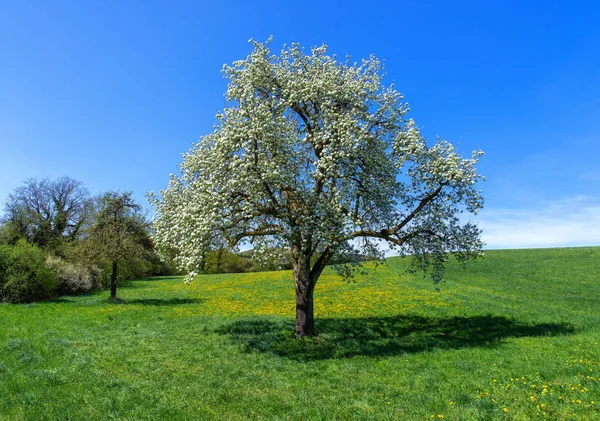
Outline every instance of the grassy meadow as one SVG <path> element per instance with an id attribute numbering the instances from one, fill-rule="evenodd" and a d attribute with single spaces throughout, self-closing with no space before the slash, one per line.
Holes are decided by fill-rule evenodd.
<path id="1" fill-rule="evenodd" d="M 318 337 L 300 340 L 293 339 L 294 307 L 293 285 L 290 271 L 231 275 L 204 275 L 188 286 L 178 277 L 137 280 L 119 288 L 120 304 L 108 303 L 108 291 L 84 296 L 72 296 L 26 305 L 0 305 L 0 420 L 368 420 L 537 420 L 600 420 L 600 247 L 560 249 L 487 251 L 485 258 L 466 267 L 451 263 L 440 292 L 436 292 L 430 279 L 405 273 L 406 261 L 397 257 L 348 284 L 328 269 L 317 284 L 315 308 Z"/>

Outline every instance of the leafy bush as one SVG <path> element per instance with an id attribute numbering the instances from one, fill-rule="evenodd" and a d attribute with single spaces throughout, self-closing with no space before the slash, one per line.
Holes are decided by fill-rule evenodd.
<path id="1" fill-rule="evenodd" d="M 251 260 L 235 254 L 225 249 L 221 249 L 219 250 L 212 251 L 207 254 L 204 270 L 204 273 L 241 273 L 249 271 L 253 264 Z"/>
<path id="2" fill-rule="evenodd" d="M 1 300 L 1 292 L 2 288 L 6 282 L 7 271 L 10 259 L 10 247 L 0 244 L 0 302 Z"/>
<path id="3" fill-rule="evenodd" d="M 57 276 L 48 269 L 45 264 L 46 257 L 44 253 L 39 247 L 29 244 L 24 240 L 20 240 L 13 246 L 0 246 L 0 301 L 14 303 L 29 302 L 51 297 L 55 295 L 59 284 Z"/>
<path id="4" fill-rule="evenodd" d="M 11 245 L 15 243 L 20 238 L 14 225 L 10 223 L 2 223 L 0 226 L 0 245 Z"/>
<path id="5" fill-rule="evenodd" d="M 134 279 L 143 278 L 152 275 L 152 266 L 147 262 L 142 259 L 130 258 L 132 259 L 122 262 L 117 269 L 117 283 L 125 283 Z M 100 259 L 95 262 L 100 269 L 98 280 L 99 286 L 103 288 L 110 286 L 110 280 L 112 269 L 112 263 L 105 259 Z"/>
<path id="6" fill-rule="evenodd" d="M 97 286 L 97 280 L 100 274 L 100 269 L 96 267 L 88 267 L 83 264 L 68 262 L 58 257 L 48 257 L 46 261 L 47 267 L 58 277 L 59 283 L 58 291 L 62 294 L 75 294 L 88 292 Z"/>

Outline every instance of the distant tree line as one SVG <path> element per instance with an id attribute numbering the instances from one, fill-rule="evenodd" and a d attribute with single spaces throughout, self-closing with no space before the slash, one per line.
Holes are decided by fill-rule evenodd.
<path id="1" fill-rule="evenodd" d="M 173 270 L 164 259 L 160 259 L 150 238 L 150 225 L 139 204 L 135 203 L 130 192 L 106 192 L 93 197 L 81 182 L 65 176 L 55 180 L 32 178 L 16 189 L 8 196 L 0 222 L 0 302 L 28 302 L 64 294 L 84 293 L 97 288 L 111 287 L 111 299 L 116 300 L 117 283 L 138 277 L 172 274 Z"/>
<path id="2" fill-rule="evenodd" d="M 223 247 L 208 252 L 204 260 L 199 272 L 203 274 L 255 272 L 283 270 L 291 270 L 293 266 L 291 254 L 289 250 L 281 248 L 272 248 L 266 253 L 259 255 L 252 249 L 243 251 L 239 253 L 235 253 Z M 330 263 L 338 272 L 349 270 L 352 263 L 357 262 L 376 260 L 376 256 L 373 254 L 365 253 L 357 254 L 355 250 L 349 250 L 346 252 L 340 252 L 339 255 L 331 259 Z M 270 256 L 265 259 L 264 254 Z M 351 277 L 353 273 L 347 273 Z"/>
<path id="3" fill-rule="evenodd" d="M 157 275 L 177 275 L 173 261 L 176 250 L 157 250 L 151 238 L 151 223 L 142 211 L 142 207 L 134 201 L 130 192 L 106 192 L 93 197 L 81 181 L 66 176 L 53 180 L 46 178 L 31 178 L 15 189 L 6 199 L 0 221 L 0 302 L 29 302 L 61 295 L 85 293 L 98 288 L 110 288 L 110 299 L 117 300 L 117 284 L 136 278 Z M 252 249 L 235 254 L 225 247 L 217 248 L 207 253 L 200 272 L 206 274 L 253 272 L 292 269 L 292 261 L 288 250 L 273 249 L 259 258 Z"/>

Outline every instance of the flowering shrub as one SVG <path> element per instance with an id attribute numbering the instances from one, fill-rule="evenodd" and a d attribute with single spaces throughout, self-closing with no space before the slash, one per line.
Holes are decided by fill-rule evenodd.
<path id="1" fill-rule="evenodd" d="M 99 269 L 95 267 L 89 268 L 80 264 L 67 262 L 57 257 L 49 256 L 46 260 L 46 265 L 58 278 L 60 283 L 58 289 L 61 294 L 74 294 L 87 292 L 93 289 L 97 284 L 97 279 L 100 273 Z"/>

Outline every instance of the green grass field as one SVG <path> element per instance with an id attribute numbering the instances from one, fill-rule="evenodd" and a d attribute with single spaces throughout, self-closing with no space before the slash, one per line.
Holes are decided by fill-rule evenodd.
<path id="1" fill-rule="evenodd" d="M 485 259 L 470 264 L 465 272 L 459 264 L 450 265 L 441 293 L 435 292 L 430 279 L 405 274 L 405 260 L 395 259 L 348 284 L 329 271 L 320 278 L 316 293 L 317 339 L 293 340 L 294 296 L 290 272 L 200 276 L 192 285 L 184 285 L 181 278 L 156 278 L 137 281 L 118 289 L 122 304 L 109 304 L 106 292 L 27 305 L 0 305 L 0 420 L 208 420 L 267 419 L 271 420 L 344 419 L 403 420 L 600 419 L 600 248 L 488 251 Z"/>

